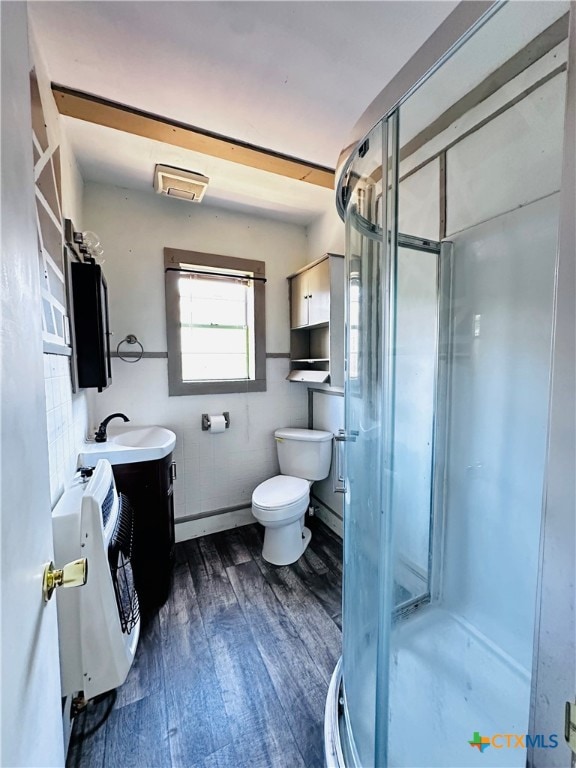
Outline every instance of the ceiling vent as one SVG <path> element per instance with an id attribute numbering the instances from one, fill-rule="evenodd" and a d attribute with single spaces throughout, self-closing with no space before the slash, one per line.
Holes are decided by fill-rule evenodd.
<path id="1" fill-rule="evenodd" d="M 209 182 L 209 178 L 201 174 L 174 167 L 159 164 L 155 166 L 154 187 L 157 193 L 184 200 L 197 203 L 201 202 Z"/>

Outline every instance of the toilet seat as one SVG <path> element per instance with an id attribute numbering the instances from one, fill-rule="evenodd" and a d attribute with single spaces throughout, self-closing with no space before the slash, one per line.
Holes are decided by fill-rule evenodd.
<path id="1" fill-rule="evenodd" d="M 287 507 L 302 501 L 308 497 L 310 488 L 310 484 L 308 480 L 301 478 L 283 475 L 279 475 L 262 482 L 254 491 L 252 497 L 252 503 L 262 510 L 276 510 Z"/>
<path id="2" fill-rule="evenodd" d="M 275 527 L 302 518 L 308 506 L 310 484 L 307 480 L 290 476 L 279 475 L 263 482 L 254 490 L 252 498 L 252 511 L 257 520 L 265 525 Z"/>

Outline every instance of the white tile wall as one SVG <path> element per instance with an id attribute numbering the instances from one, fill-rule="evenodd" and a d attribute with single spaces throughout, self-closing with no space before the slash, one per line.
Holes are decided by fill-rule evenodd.
<path id="1" fill-rule="evenodd" d="M 49 458 L 51 507 L 56 504 L 72 477 L 76 467 L 79 447 L 84 440 L 87 433 L 88 423 L 86 398 L 83 393 L 75 395 L 72 393 L 70 373 L 70 360 L 67 356 L 44 354 L 44 370 Z"/>

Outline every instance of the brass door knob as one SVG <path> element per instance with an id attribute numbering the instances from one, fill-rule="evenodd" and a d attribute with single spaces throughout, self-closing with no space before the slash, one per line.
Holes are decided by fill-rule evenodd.
<path id="1" fill-rule="evenodd" d="M 52 561 L 45 566 L 42 586 L 44 601 L 47 602 L 51 599 L 54 589 L 61 586 L 66 588 L 82 586 L 86 583 L 88 575 L 88 563 L 86 558 L 82 558 L 67 564 L 61 569 L 55 569 Z"/>

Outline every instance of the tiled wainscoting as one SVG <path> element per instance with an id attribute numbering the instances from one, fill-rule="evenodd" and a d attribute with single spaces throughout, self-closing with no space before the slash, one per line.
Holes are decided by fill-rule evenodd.
<path id="1" fill-rule="evenodd" d="M 86 437 L 88 428 L 88 421 L 86 399 L 83 393 L 73 395 L 70 374 L 70 358 L 64 355 L 44 354 L 44 370 L 49 458 L 51 507 L 54 507 L 72 476 L 76 467 L 79 447 Z"/>

